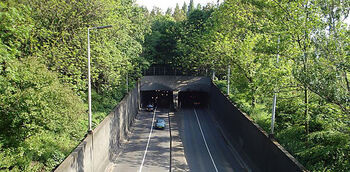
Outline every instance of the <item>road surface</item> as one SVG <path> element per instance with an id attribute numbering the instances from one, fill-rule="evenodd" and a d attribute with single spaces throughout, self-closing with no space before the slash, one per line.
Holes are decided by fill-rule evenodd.
<path id="1" fill-rule="evenodd" d="M 133 127 L 133 132 L 128 143 L 125 148 L 121 153 L 114 163 L 115 164 L 106 171 L 121 172 L 158 172 L 169 171 L 170 165 L 170 140 L 169 129 L 168 125 L 164 130 L 157 130 L 152 128 L 152 120 L 158 118 L 163 118 L 168 124 L 168 110 L 157 110 L 154 112 L 142 112 L 138 115 Z"/>
<path id="2" fill-rule="evenodd" d="M 192 108 L 182 109 L 175 113 L 176 120 L 172 120 L 171 123 L 176 123 L 176 127 L 179 131 L 181 139 L 184 149 L 182 149 L 185 162 L 188 168 L 182 168 L 195 172 L 220 172 L 233 171 L 237 172 L 244 171 L 251 171 L 250 169 L 242 159 L 235 149 L 226 142 L 219 126 L 210 110 L 206 109 Z M 119 172 L 119 171 L 136 172 L 158 172 L 169 171 L 169 169 L 181 169 L 173 167 L 177 164 L 175 160 L 172 160 L 172 168 L 170 166 L 170 133 L 168 121 L 168 110 L 164 109 L 154 113 L 148 112 L 141 112 L 135 121 L 133 132 L 131 137 L 125 148 L 108 171 Z M 152 129 L 152 120 L 158 117 L 165 119 L 167 123 L 166 130 L 158 130 Z M 178 172 L 183 170 L 174 170 Z"/>
<path id="3" fill-rule="evenodd" d="M 232 147 L 228 145 L 223 136 L 218 124 L 215 120 L 212 112 L 207 109 L 188 108 L 190 109 L 181 109 L 177 114 L 180 119 L 180 125 L 181 131 L 180 133 L 184 147 L 186 159 L 187 160 L 190 171 L 196 172 L 205 171 L 215 172 L 238 171 L 250 171 L 247 166 L 238 154 Z"/>

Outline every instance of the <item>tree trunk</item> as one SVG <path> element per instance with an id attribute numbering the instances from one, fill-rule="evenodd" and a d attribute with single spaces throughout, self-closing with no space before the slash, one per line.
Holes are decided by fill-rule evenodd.
<path id="1" fill-rule="evenodd" d="M 308 105 L 308 88 L 306 82 L 308 81 L 304 81 L 304 101 L 305 109 L 304 113 L 305 121 L 305 130 L 307 136 L 309 133 L 309 122 Z M 308 73 L 307 72 L 307 58 L 308 58 L 306 53 L 304 51 L 304 62 L 303 66 L 305 75 L 304 77 L 307 77 Z"/>
<path id="2" fill-rule="evenodd" d="M 251 104 L 253 108 L 255 108 L 256 100 L 254 95 L 252 95 L 252 100 Z"/>
<path id="3" fill-rule="evenodd" d="M 349 81 L 347 75 L 346 71 L 345 73 L 344 71 L 344 77 L 347 85 L 348 95 L 350 92 L 350 86 Z"/>
<path id="4" fill-rule="evenodd" d="M 305 110 L 304 114 L 305 118 L 305 129 L 306 135 L 309 135 L 309 121 L 308 104 L 308 88 L 306 82 L 308 81 L 304 81 L 304 98 Z M 307 65 L 308 61 L 307 46 L 306 41 L 307 41 L 309 37 L 306 31 L 305 30 L 304 37 L 305 37 L 304 41 L 304 45 L 303 49 L 304 53 L 304 64 L 303 64 L 305 76 L 303 77 L 307 77 L 308 75 L 307 69 L 308 69 Z M 308 1 L 306 1 L 305 8 L 306 17 L 305 20 L 305 27 L 307 22 L 308 24 L 308 14 L 309 16 L 308 7 Z"/>
<path id="5" fill-rule="evenodd" d="M 255 94 L 256 90 L 256 88 L 253 88 L 251 91 L 251 97 L 252 95 L 251 100 L 251 105 L 254 109 L 255 108 L 256 100 Z"/>
<path id="6" fill-rule="evenodd" d="M 304 87 L 304 97 L 305 95 L 304 99 L 305 109 L 304 113 L 305 117 L 305 130 L 307 136 L 309 133 L 309 121 L 308 106 L 308 92 L 306 84 Z"/>

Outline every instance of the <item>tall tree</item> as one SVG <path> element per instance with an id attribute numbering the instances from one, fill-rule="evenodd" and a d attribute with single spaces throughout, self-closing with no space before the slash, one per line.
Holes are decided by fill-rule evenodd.
<path id="1" fill-rule="evenodd" d="M 182 10 L 180 8 L 177 2 L 175 9 L 174 10 L 173 17 L 175 20 L 176 21 L 181 21 L 185 20 L 186 17 Z"/>
<path id="2" fill-rule="evenodd" d="M 171 16 L 172 14 L 172 9 L 171 8 L 167 8 L 166 12 L 164 13 L 167 15 Z"/>
<path id="3" fill-rule="evenodd" d="M 202 8 L 201 4 L 199 3 L 198 2 L 196 9 L 201 10 Z"/>
<path id="4" fill-rule="evenodd" d="M 186 14 L 187 17 L 188 8 L 188 6 L 185 1 L 182 7 L 182 10 L 184 14 Z"/>
<path id="5" fill-rule="evenodd" d="M 193 0 L 190 0 L 189 6 L 188 7 L 187 16 L 195 9 Z"/>
<path id="6" fill-rule="evenodd" d="M 157 16 L 162 15 L 162 11 L 161 8 L 155 6 L 154 8 L 153 6 L 153 10 L 152 8 L 150 15 L 152 16 L 150 17 L 154 17 Z"/>

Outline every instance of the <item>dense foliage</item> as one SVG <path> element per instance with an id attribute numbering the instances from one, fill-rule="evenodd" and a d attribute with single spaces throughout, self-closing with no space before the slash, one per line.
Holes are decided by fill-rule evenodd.
<path id="1" fill-rule="evenodd" d="M 227 0 L 221 4 L 209 4 L 205 7 L 191 8 L 182 8 L 176 7 L 171 17 L 171 9 L 164 15 L 158 13 L 153 21 L 152 34 L 148 35 L 145 44 L 151 47 L 145 47 L 148 55 L 157 63 L 167 63 L 187 71 L 196 70 L 208 75 L 215 71 L 217 85 L 226 93 L 227 80 L 230 80 L 230 98 L 244 111 L 248 114 L 262 127 L 269 132 L 270 126 L 273 95 L 277 94 L 277 102 L 275 132 L 276 139 L 302 163 L 308 169 L 314 171 L 350 171 L 350 92 L 349 79 L 350 75 L 349 34 L 349 26 L 344 22 L 349 13 L 350 2 L 346 1 L 322 0 L 270 1 L 260 0 Z M 227 79 L 227 71 L 230 65 L 231 75 Z"/>
<path id="2" fill-rule="evenodd" d="M 91 44 L 93 101 L 93 125 L 97 125 L 125 94 L 127 89 L 126 75 L 128 76 L 130 88 L 148 63 L 167 64 L 182 69 L 182 72 L 199 71 L 208 75 L 215 72 L 215 83 L 225 91 L 230 80 L 230 98 L 265 130 L 270 131 L 271 110 L 273 95 L 277 94 L 275 136 L 280 143 L 311 171 L 350 171 L 350 82 L 349 27 L 344 21 L 349 16 L 350 2 L 342 0 L 297 0 L 293 1 L 261 0 L 227 0 L 220 4 L 209 4 L 203 7 L 190 3 L 167 10 L 165 14 L 157 7 L 150 12 L 134 5 L 132 0 L 76 0 L 72 1 L 60 0 L 5 0 L 0 2 L 0 171 L 50 171 L 68 155 L 85 135 L 87 128 L 86 98 L 87 84 L 87 28 L 91 27 L 112 24 L 112 28 L 90 31 Z M 227 70 L 230 66 L 231 75 L 227 78 Z"/>
<path id="3" fill-rule="evenodd" d="M 132 0 L 94 0 L 90 1 L 78 0 L 74 1 L 58 0 L 33 0 L 29 1 L 15 0 L 0 1 L 0 170 L 9 171 L 50 171 L 70 153 L 83 138 L 87 130 L 87 37 L 87 28 L 104 25 L 113 25 L 112 28 L 100 30 L 91 30 L 90 35 L 91 42 L 93 102 L 93 125 L 96 126 L 110 111 L 126 93 L 126 76 L 128 75 L 130 88 L 140 75 L 142 69 L 149 63 L 140 56 L 145 33 L 149 30 L 145 10 L 134 5 Z"/>

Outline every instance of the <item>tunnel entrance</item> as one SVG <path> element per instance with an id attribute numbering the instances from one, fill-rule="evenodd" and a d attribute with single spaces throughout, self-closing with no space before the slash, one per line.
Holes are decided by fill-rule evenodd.
<path id="1" fill-rule="evenodd" d="M 207 92 L 193 91 L 183 91 L 179 92 L 179 107 L 181 108 L 198 107 L 206 107 L 208 103 L 208 94 Z"/>
<path id="2" fill-rule="evenodd" d="M 142 107 L 146 107 L 147 105 L 151 104 L 158 108 L 169 108 L 172 106 L 173 100 L 173 92 L 170 90 L 152 90 L 150 91 L 141 91 L 141 101 Z"/>

